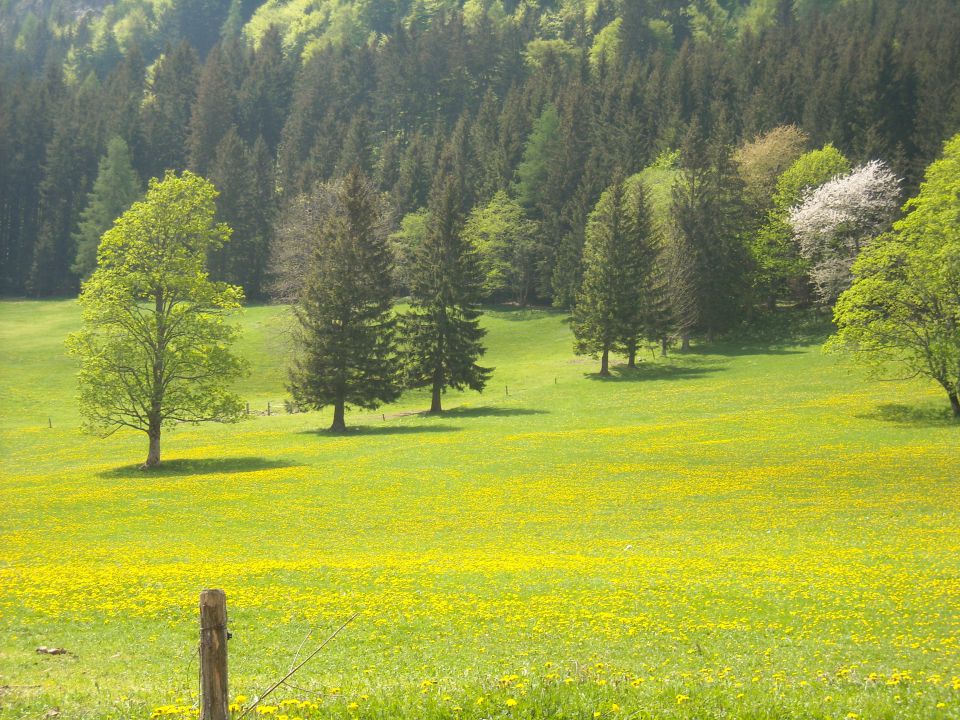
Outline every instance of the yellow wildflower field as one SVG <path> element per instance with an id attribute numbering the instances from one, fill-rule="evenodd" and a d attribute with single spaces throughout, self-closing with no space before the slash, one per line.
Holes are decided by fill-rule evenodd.
<path id="1" fill-rule="evenodd" d="M 3 454 L 0 529 L 0 718 L 41 717 L 196 717 L 197 596 L 204 587 L 222 587 L 229 598 L 231 700 L 237 713 L 352 614 L 360 615 L 316 658 L 251 714 L 281 719 L 332 717 L 805 718 L 960 718 L 960 429 L 945 417 L 936 388 L 873 382 L 813 346 L 720 346 L 664 360 L 649 357 L 640 371 L 600 382 L 589 365 L 573 358 L 564 317 L 546 312 L 490 312 L 488 363 L 498 368 L 486 394 L 450 395 L 442 417 L 407 414 L 424 406 L 424 395 L 412 392 L 382 414 L 348 413 L 357 429 L 343 436 L 325 435 L 326 413 L 285 414 L 279 308 L 248 310 L 243 352 L 254 360 L 255 376 L 240 390 L 261 413 L 235 426 L 178 428 L 164 437 L 164 469 L 147 475 L 134 469 L 146 449 L 141 437 L 88 438 L 77 432 L 71 373 L 60 342 L 77 318 L 71 303 L 1 303 L 0 402 L 10 409 L 0 427 Z M 39 646 L 65 648 L 64 656 L 39 655 Z"/>

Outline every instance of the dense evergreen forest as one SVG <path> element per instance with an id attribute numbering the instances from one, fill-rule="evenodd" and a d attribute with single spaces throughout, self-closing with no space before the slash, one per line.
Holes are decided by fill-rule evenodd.
<path id="1" fill-rule="evenodd" d="M 651 252 L 665 258 L 646 274 L 648 285 L 673 285 L 673 326 L 683 326 L 682 305 L 698 305 L 689 322 L 708 332 L 725 330 L 763 303 L 811 297 L 770 236 L 798 194 L 776 203 L 780 175 L 801 155 L 821 148 L 839 158 L 826 177 L 880 158 L 900 180 L 900 201 L 914 194 L 925 168 L 960 127 L 960 8 L 954 0 L 556 0 L 323 0 L 256 3 L 249 0 L 121 0 L 117 2 L 0 1 L 0 294 L 48 296 L 75 294 L 93 266 L 99 236 L 144 191 L 147 179 L 187 168 L 210 179 L 219 191 L 217 214 L 234 229 L 232 242 L 209 258 L 213 276 L 242 285 L 248 298 L 261 301 L 284 291 L 276 270 L 290 261 L 284 229 L 297 224 L 306 197 L 321 195 L 357 167 L 384 196 L 400 294 L 430 213 L 429 200 L 436 177 L 457 178 L 457 213 L 481 250 L 485 293 L 492 300 L 572 305 L 582 281 L 588 223 L 604 192 L 641 173 L 656 227 L 676 226 Z M 675 258 L 685 255 L 699 260 L 686 268 Z M 708 236 L 697 254 L 697 234 Z"/>

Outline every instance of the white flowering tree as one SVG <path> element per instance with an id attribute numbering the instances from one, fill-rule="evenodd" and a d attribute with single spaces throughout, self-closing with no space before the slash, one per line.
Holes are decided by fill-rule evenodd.
<path id="1" fill-rule="evenodd" d="M 789 221 L 799 245 L 800 253 L 811 264 L 810 276 L 824 302 L 833 303 L 851 284 L 851 266 L 863 247 L 889 227 L 899 205 L 899 180 L 882 160 L 874 160 L 858 167 L 848 174 L 838 176 L 805 194 L 803 200 L 789 210 Z"/>

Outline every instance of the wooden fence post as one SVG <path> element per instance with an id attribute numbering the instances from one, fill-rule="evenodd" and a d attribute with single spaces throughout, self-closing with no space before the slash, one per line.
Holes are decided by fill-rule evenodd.
<path id="1" fill-rule="evenodd" d="M 200 598 L 200 656 L 201 678 L 201 709 L 200 720 L 227 720 L 229 716 L 227 670 L 227 618 L 225 593 L 217 588 L 201 591 Z"/>

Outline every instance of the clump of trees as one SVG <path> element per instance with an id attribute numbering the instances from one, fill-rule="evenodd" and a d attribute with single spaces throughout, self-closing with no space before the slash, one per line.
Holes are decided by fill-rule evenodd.
<path id="1" fill-rule="evenodd" d="M 831 349 L 849 351 L 876 374 L 897 377 L 925 376 L 939 384 L 947 394 L 954 417 L 960 418 L 960 221 L 960 134 L 945 143 L 943 155 L 928 168 L 918 194 L 904 205 L 904 217 L 895 223 L 891 232 L 883 234 L 864 249 L 852 266 L 853 284 L 841 294 L 834 309 L 837 332 L 827 345 Z"/>
<path id="2" fill-rule="evenodd" d="M 0 294 L 73 295 L 92 266 L 91 193 L 113 137 L 127 144 L 132 171 L 142 180 L 185 168 L 209 178 L 218 189 L 218 219 L 234 228 L 233 241 L 209 257 L 212 277 L 242 286 L 248 299 L 271 297 L 270 237 L 280 233 L 279 209 L 359 165 L 399 219 L 426 209 L 445 146 L 454 145 L 465 218 L 487 224 L 480 253 L 487 298 L 573 307 L 583 276 L 583 251 L 587 221 L 618 166 L 627 178 L 652 166 L 664 151 L 680 148 L 692 127 L 708 140 L 709 165 L 742 183 L 742 223 L 748 249 L 745 279 L 738 261 L 730 284 L 719 265 L 709 273 L 739 291 L 721 312 L 701 316 L 698 330 L 717 333 L 748 318 L 752 303 L 802 299 L 807 263 L 778 230 L 754 245 L 755 231 L 775 209 L 779 221 L 801 196 L 772 208 L 771 184 L 804 149 L 832 144 L 855 166 L 883 157 L 911 194 L 942 142 L 960 123 L 960 57 L 953 50 L 960 31 L 960 7 L 948 0 L 898 0 L 882 3 L 816 2 L 816 14 L 798 9 L 811 3 L 693 3 L 583 2 L 466 3 L 343 3 L 344 13 L 326 29 L 284 18 L 279 29 L 265 19 L 278 10 L 267 3 L 252 26 L 243 26 L 256 3 L 223 4 L 213 16 L 194 2 L 170 0 L 154 24 L 122 21 L 130 3 L 59 26 L 63 19 L 12 16 L 0 31 Z M 522 231 L 506 245 L 492 225 L 512 213 L 511 227 Z M 695 277 L 716 258 L 685 230 L 691 248 L 700 248 Z M 685 153 L 684 172 L 707 165 Z M 331 42 L 314 44 L 314 33 L 328 30 Z M 748 12 L 747 6 L 781 7 L 777 12 Z"/>
<path id="3" fill-rule="evenodd" d="M 287 210 L 284 226 L 290 234 L 276 242 L 283 274 L 277 286 L 294 303 L 296 354 L 288 386 L 297 405 L 317 409 L 334 406 L 333 431 L 345 431 L 345 407 L 373 409 L 394 400 L 405 387 L 429 387 L 431 392 L 431 412 L 442 412 L 442 395 L 447 388 L 483 390 L 491 370 L 476 363 L 485 352 L 479 320 L 484 281 L 478 250 L 465 231 L 458 184 L 454 175 L 442 175 L 430 195 L 430 208 L 412 246 L 404 246 L 403 284 L 409 292 L 409 309 L 399 313 L 394 306 L 396 282 L 393 252 L 388 237 L 390 214 L 384 199 L 356 165 L 342 181 L 317 188 L 314 197 L 303 196 Z"/>
<path id="4" fill-rule="evenodd" d="M 629 368 L 635 367 L 637 350 L 643 338 L 655 332 L 656 286 L 653 282 L 658 246 L 647 189 L 639 179 L 628 184 L 621 175 L 602 196 L 588 222 L 584 252 L 584 277 L 574 310 L 572 327 L 576 342 L 575 348 L 578 353 L 601 358 L 600 376 L 609 376 L 609 358 L 612 350 L 621 350 L 627 354 Z"/>
<path id="5" fill-rule="evenodd" d="M 720 4 L 609 2 L 590 5 L 526 2 L 516 7 L 475 3 L 440 14 L 425 10 L 401 23 L 404 10 L 357 5 L 351 32 L 334 31 L 332 43 L 319 43 L 261 21 L 246 27 L 239 4 L 222 17 L 196 16 L 175 0 L 165 42 L 98 32 L 81 22 L 69 33 L 42 20 L 0 26 L 0 293 L 45 296 L 74 293 L 91 276 L 103 232 L 142 192 L 140 180 L 188 170 L 206 175 L 216 187 L 214 221 L 234 228 L 230 243 L 209 242 L 203 254 L 211 280 L 243 288 L 245 298 L 290 301 L 328 328 L 331 299 L 318 278 L 343 260 L 317 258 L 321 238 L 343 236 L 343 183 L 357 168 L 377 218 L 376 246 L 385 248 L 387 264 L 339 299 L 409 298 L 409 311 L 392 323 L 373 319 L 377 337 L 395 334 L 393 357 L 402 383 L 430 386 L 436 411 L 447 387 L 482 388 L 487 381 L 478 302 L 546 303 L 575 313 L 579 350 L 602 357 L 623 352 L 632 365 L 643 342 L 688 346 L 691 336 L 717 337 L 784 303 L 834 303 L 849 287 L 857 258 L 888 230 L 903 192 L 913 193 L 943 139 L 960 124 L 960 55 L 953 51 L 960 28 L 960 7 L 946 0 L 899 0 L 887 3 L 818 3 L 816 14 L 782 2 L 777 12 L 751 12 L 743 2 Z M 306 373 L 291 382 L 305 404 L 325 402 L 319 389 L 306 393 Z M 307 363 L 307 324 L 302 322 L 301 362 Z M 316 358 L 333 346 L 315 336 Z M 646 194 L 646 219 L 640 219 L 637 194 Z"/>

